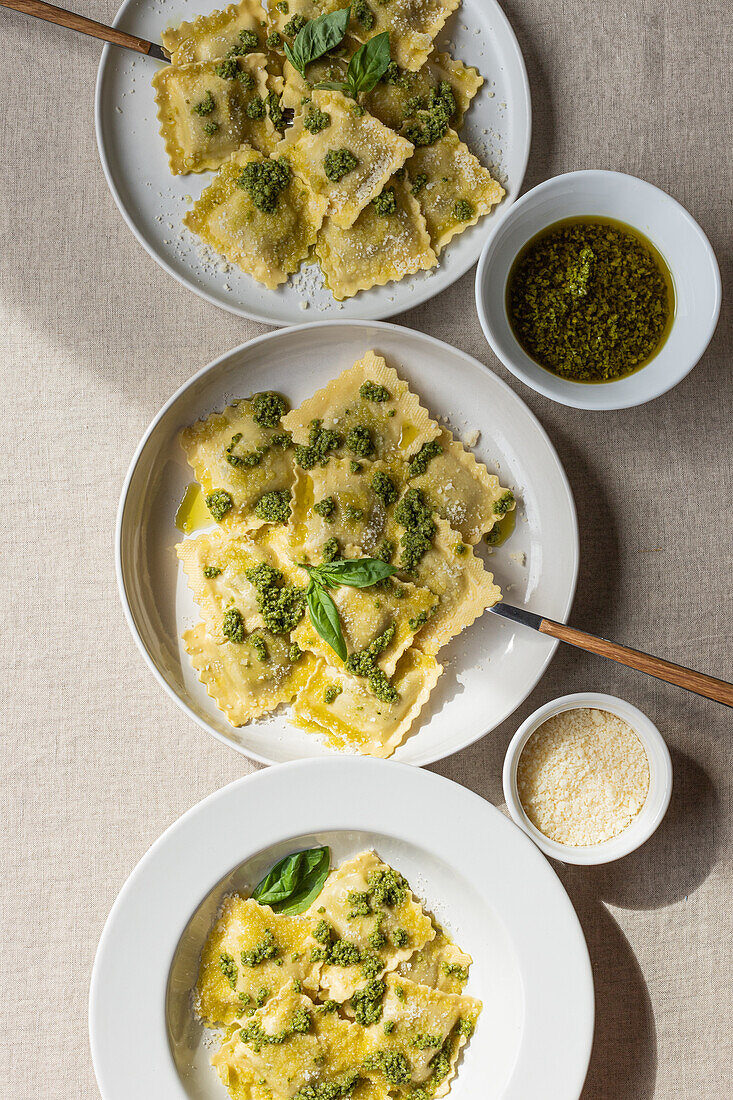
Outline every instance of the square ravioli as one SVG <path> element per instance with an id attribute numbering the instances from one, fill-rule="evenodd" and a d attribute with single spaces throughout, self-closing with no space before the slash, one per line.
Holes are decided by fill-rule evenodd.
<path id="1" fill-rule="evenodd" d="M 413 71 L 420 69 L 433 49 L 433 42 L 446 20 L 458 7 L 462 0 L 360 0 L 352 5 L 352 15 L 349 30 L 361 43 L 385 31 L 390 32 L 391 57 L 401 68 Z"/>
<path id="2" fill-rule="evenodd" d="M 461 994 L 468 979 L 472 958 L 449 939 L 442 929 L 436 926 L 436 936 L 398 966 L 397 973 L 417 984 L 424 985 L 447 993 Z"/>
<path id="3" fill-rule="evenodd" d="M 332 748 L 384 758 L 391 756 L 417 720 L 443 670 L 436 660 L 416 649 L 410 649 L 400 658 L 390 683 L 397 696 L 394 702 L 384 702 L 369 690 L 367 682 L 320 660 L 307 683 L 299 692 L 293 707 L 294 724 L 314 733 L 323 735 Z"/>
<path id="4" fill-rule="evenodd" d="M 417 110 L 427 108 L 430 91 L 438 91 L 443 83 L 448 83 L 453 97 L 454 107 L 449 120 L 455 129 L 459 129 L 471 101 L 483 84 L 483 78 L 475 67 L 465 65 L 462 61 L 453 59 L 448 53 L 434 53 L 417 72 L 411 72 L 392 65 L 372 90 L 363 97 L 363 104 L 368 111 L 390 128 L 400 130 L 408 119 L 412 118 Z"/>
<path id="5" fill-rule="evenodd" d="M 290 575 L 291 569 L 285 556 L 277 551 L 284 535 L 283 528 L 261 528 L 252 535 L 239 535 L 217 530 L 184 540 L 175 547 L 188 579 L 188 583 L 201 612 L 208 634 L 222 644 L 231 633 L 241 626 L 248 634 L 265 628 L 276 634 L 291 634 L 305 613 L 304 588 L 297 582 L 306 576 L 301 572 L 300 578 Z"/>
<path id="6" fill-rule="evenodd" d="M 378 354 L 369 350 L 363 358 L 332 380 L 283 419 L 283 427 L 292 432 L 296 444 L 295 463 L 308 471 L 329 458 L 329 453 L 323 453 L 323 437 L 316 434 L 324 430 L 331 433 L 332 450 L 344 448 L 350 460 L 373 459 L 385 461 L 408 458 L 426 442 L 437 437 L 440 430 L 420 404 L 419 399 Z"/>
<path id="7" fill-rule="evenodd" d="M 485 609 L 493 606 L 501 600 L 501 590 L 494 582 L 493 575 L 485 569 L 482 562 L 443 519 L 435 518 L 436 532 L 430 546 L 422 556 L 410 578 L 430 590 L 436 599 L 434 608 L 416 634 L 412 644 L 427 654 L 434 655 L 444 645 L 483 614 Z M 402 574 L 406 580 L 409 574 Z"/>
<path id="8" fill-rule="evenodd" d="M 276 709 L 280 704 L 291 702 L 308 680 L 315 666 L 315 659 L 311 654 L 295 651 L 288 637 L 261 630 L 247 634 L 243 629 L 241 639 L 219 643 L 207 634 L 204 623 L 184 632 L 183 641 L 195 672 L 209 695 L 233 726 L 242 726 L 253 719 Z"/>
<path id="9" fill-rule="evenodd" d="M 314 936 L 322 942 L 322 965 L 319 978 L 320 988 L 341 1004 L 369 980 L 384 972 L 392 970 L 432 939 L 435 933 L 431 921 L 413 895 L 405 878 L 397 871 L 381 861 L 373 850 L 367 850 L 343 863 L 330 874 L 321 892 L 306 913 L 316 922 Z M 349 951 L 362 957 L 350 966 L 346 961 Z"/>
<path id="10" fill-rule="evenodd" d="M 292 173 L 287 164 L 262 157 L 254 150 L 244 146 L 232 155 L 184 219 L 184 224 L 207 244 L 268 288 L 273 289 L 287 280 L 288 276 L 298 269 L 314 244 L 325 213 L 325 200 L 311 192 L 304 182 Z"/>
<path id="11" fill-rule="evenodd" d="M 181 431 L 180 438 L 181 445 L 200 485 L 213 518 L 226 529 L 239 532 L 256 529 L 266 523 L 286 524 L 290 515 L 290 492 L 294 476 L 290 451 L 291 440 L 278 419 L 287 406 L 279 395 L 263 393 L 234 402 L 219 413 L 213 413 Z M 274 408 L 275 416 L 269 414 Z"/>
<path id="12" fill-rule="evenodd" d="M 404 163 L 413 151 L 412 145 L 367 113 L 359 113 L 354 109 L 357 105 L 338 91 L 314 90 L 312 94 L 312 107 L 328 116 L 328 125 L 315 133 L 308 130 L 305 124 L 306 115 L 303 111 L 295 117 L 293 124 L 277 147 L 276 152 L 286 157 L 315 193 L 327 200 L 327 214 L 338 227 L 347 228 L 373 198 L 379 194 L 389 179 Z"/>
<path id="13" fill-rule="evenodd" d="M 504 197 L 505 191 L 458 137 L 454 130 L 449 129 L 444 136 L 432 144 L 418 147 L 407 165 L 408 175 L 425 217 L 434 250 L 438 255 L 452 238 L 474 224 Z"/>
<path id="14" fill-rule="evenodd" d="M 270 152 L 280 137 L 266 111 L 267 79 L 264 54 L 251 54 L 245 57 L 196 62 L 180 66 L 167 65 L 156 72 L 152 80 L 160 125 L 172 174 L 184 174 L 219 168 L 244 142 L 264 152 Z"/>
<path id="15" fill-rule="evenodd" d="M 226 899 L 203 949 L 194 998 L 198 1015 L 207 1026 L 230 1025 L 253 1014 L 257 1008 L 295 980 L 311 991 L 317 991 L 319 966 L 311 960 L 311 952 L 316 943 L 311 936 L 311 922 L 302 916 L 284 916 L 250 898 L 233 895 Z"/>
<path id="16" fill-rule="evenodd" d="M 161 41 L 173 64 L 178 65 L 264 51 L 266 34 L 265 29 L 265 14 L 259 0 L 241 0 L 222 10 L 216 10 L 207 15 L 202 15 L 191 21 L 185 21 L 164 31 L 161 36 Z"/>
<path id="17" fill-rule="evenodd" d="M 325 1097 L 355 1100 L 387 1100 L 388 1090 L 385 1083 L 375 1081 L 363 1067 L 373 1050 L 372 1040 L 361 1027 L 355 1026 L 313 1002 L 292 982 L 226 1040 L 211 1061 L 234 1100 L 309 1100 Z"/>
<path id="18" fill-rule="evenodd" d="M 372 684 L 371 674 L 378 670 L 377 681 L 383 683 L 382 675 L 391 676 L 400 657 L 408 647 L 421 624 L 429 619 L 437 605 L 436 595 L 427 588 L 391 579 L 388 588 L 356 588 L 345 585 L 329 592 L 337 609 L 348 655 L 345 667 L 347 672 L 363 676 L 364 682 Z M 304 618 L 293 634 L 293 638 L 301 648 L 322 657 L 328 665 L 343 668 L 344 664 L 336 653 L 316 632 L 309 618 Z"/>
<path id="19" fill-rule="evenodd" d="M 460 1050 L 472 1033 L 482 1007 L 481 1003 L 473 998 L 447 993 L 418 984 L 392 972 L 384 977 L 385 990 L 380 1019 L 365 1029 L 380 1050 L 369 1064 L 376 1067 L 393 1064 L 392 1054 L 400 1054 L 401 1080 L 392 1079 L 391 1083 L 397 1085 L 409 1095 L 417 1087 L 424 1088 L 428 1096 L 442 1096 L 448 1091 Z M 385 1033 L 385 1024 L 391 1025 L 391 1029 Z"/>
<path id="20" fill-rule="evenodd" d="M 446 429 L 442 429 L 439 436 L 428 444 L 408 465 L 407 474 L 409 485 L 420 490 L 438 515 L 449 522 L 467 543 L 475 545 L 514 504 L 513 493 L 501 485 L 497 476 L 490 473 L 484 464 L 480 462 Z"/>
<path id="21" fill-rule="evenodd" d="M 420 207 L 405 184 L 394 179 L 364 209 L 353 224 L 345 229 L 338 227 L 332 219 L 326 219 L 317 238 L 316 251 L 327 285 L 338 302 L 352 296 L 360 291 L 401 279 L 418 271 L 427 270 L 438 264 Z"/>

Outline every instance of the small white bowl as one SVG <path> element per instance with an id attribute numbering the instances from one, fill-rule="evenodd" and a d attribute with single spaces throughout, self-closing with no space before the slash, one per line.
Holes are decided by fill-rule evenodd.
<path id="1" fill-rule="evenodd" d="M 478 266 L 476 280 L 476 305 L 485 337 L 504 366 L 527 385 L 555 401 L 575 408 L 607 410 L 636 406 L 656 398 L 678 384 L 698 362 L 714 333 L 721 306 L 721 279 L 716 257 L 702 229 L 678 202 L 656 187 L 635 177 L 611 171 L 588 170 L 559 175 L 535 187 L 513 205 L 484 246 Z M 511 331 L 506 309 L 507 281 L 514 261 L 522 247 L 538 233 L 559 220 L 580 216 L 609 217 L 631 226 L 651 240 L 668 265 L 674 282 L 675 310 L 673 325 L 660 351 L 644 367 L 617 381 L 595 384 L 571 382 L 543 368 L 526 354 Z"/>
<path id="2" fill-rule="evenodd" d="M 669 805 L 673 782 L 671 758 L 665 742 L 657 727 L 638 708 L 619 698 L 599 693 L 586 692 L 567 695 L 548 702 L 533 713 L 521 726 L 509 744 L 503 768 L 503 789 L 507 807 L 514 822 L 522 828 L 545 854 L 561 862 L 579 865 L 599 865 L 622 858 L 638 848 L 650 838 L 663 819 Z M 593 708 L 607 711 L 628 723 L 640 739 L 647 755 L 650 775 L 649 790 L 643 807 L 628 827 L 610 840 L 594 845 L 574 847 L 551 840 L 536 828 L 525 813 L 517 789 L 517 766 L 524 748 L 532 734 L 548 719 L 566 711 L 580 708 Z"/>

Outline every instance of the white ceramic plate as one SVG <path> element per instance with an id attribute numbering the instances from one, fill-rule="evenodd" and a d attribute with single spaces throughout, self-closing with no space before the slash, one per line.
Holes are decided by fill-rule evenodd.
<path id="1" fill-rule="evenodd" d="M 196 238 L 182 226 L 182 216 L 213 177 L 212 173 L 171 176 L 158 126 L 150 80 L 160 63 L 107 45 L 101 57 L 96 94 L 96 131 L 100 155 L 107 182 L 121 212 L 137 239 L 164 269 L 200 296 L 234 313 L 279 326 L 331 316 L 372 319 L 392 316 L 435 296 L 466 272 L 477 260 L 490 231 L 518 195 L 527 163 L 531 129 L 530 93 L 523 58 L 512 29 L 495 0 L 466 0 L 438 40 L 438 47 L 479 68 L 486 81 L 467 116 L 461 136 L 486 166 L 495 169 L 508 194 L 497 211 L 461 235 L 447 248 L 433 274 L 420 273 L 400 282 L 363 292 L 340 306 L 311 274 L 272 292 L 235 268 L 226 271 L 222 261 L 213 257 L 204 260 Z M 113 25 L 157 42 L 164 27 L 225 4 L 201 0 L 124 0 Z"/>
<path id="2" fill-rule="evenodd" d="M 577 522 L 571 491 L 558 457 L 539 423 L 519 398 L 481 363 L 441 342 L 403 327 L 377 322 L 323 322 L 318 325 L 271 332 L 229 352 L 199 372 L 173 396 L 150 425 L 134 457 L 121 496 L 116 539 L 118 581 L 127 619 L 144 657 L 163 687 L 192 718 L 219 738 L 256 760 L 273 763 L 334 753 L 316 737 L 288 724 L 285 711 L 235 730 L 199 684 L 179 639 L 182 632 L 200 619 L 173 547 L 183 537 L 173 524 L 177 507 L 192 476 L 177 439 L 180 428 L 240 397 L 266 388 L 281 391 L 296 405 L 372 348 L 383 354 L 412 387 L 434 416 L 447 416 L 457 436 L 474 427 L 483 432 L 475 453 L 517 495 L 519 512 L 514 534 L 486 560 L 508 600 L 564 622 L 572 604 L 578 568 Z M 546 668 L 558 643 L 488 613 L 439 652 L 445 671 L 422 714 L 420 727 L 397 751 L 397 759 L 422 766 L 467 746 L 499 724 L 523 702 Z"/>
<path id="3" fill-rule="evenodd" d="M 234 890 L 250 890 L 268 867 L 288 851 L 315 844 L 330 844 L 334 865 L 369 846 L 406 875 L 416 893 L 474 960 L 467 992 L 483 1000 L 484 1009 L 451 1091 L 451 1100 L 578 1100 L 590 1057 L 594 1017 L 592 973 L 582 931 L 567 895 L 551 867 L 527 837 L 491 805 L 455 783 L 429 772 L 383 761 L 342 759 L 301 762 L 253 774 L 232 784 L 198 804 L 163 834 L 133 871 L 111 911 L 95 958 L 90 995 L 90 1032 L 93 1061 L 103 1100 L 226 1100 L 226 1093 L 209 1064 L 204 1032 L 192 1016 L 191 999 L 200 952 L 221 899 Z"/>

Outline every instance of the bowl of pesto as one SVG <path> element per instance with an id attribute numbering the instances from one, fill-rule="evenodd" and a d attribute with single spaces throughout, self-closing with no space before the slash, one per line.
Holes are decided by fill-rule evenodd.
<path id="1" fill-rule="evenodd" d="M 715 330 L 721 306 L 721 277 L 713 249 L 699 225 L 675 199 L 643 180 L 617 172 L 590 170 L 559 175 L 533 188 L 514 205 L 485 246 L 476 273 L 476 303 L 484 335 L 501 362 L 526 385 L 557 402 L 576 408 L 607 410 L 632 407 L 654 399 L 677 385 L 700 360 Z"/>

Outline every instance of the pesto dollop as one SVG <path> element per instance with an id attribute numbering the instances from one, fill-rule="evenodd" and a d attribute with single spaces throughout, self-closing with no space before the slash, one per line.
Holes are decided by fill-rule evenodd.
<path id="1" fill-rule="evenodd" d="M 323 698 L 326 705 L 331 705 L 342 692 L 343 688 L 337 684 L 330 684 L 325 689 Z"/>
<path id="2" fill-rule="evenodd" d="M 247 191 L 255 207 L 264 213 L 271 214 L 275 212 L 280 195 L 290 183 L 292 172 L 289 164 L 285 158 L 281 157 L 276 160 L 253 161 L 246 165 L 237 181 L 237 185 Z"/>
<path id="3" fill-rule="evenodd" d="M 304 117 L 303 125 L 310 133 L 315 134 L 330 126 L 331 122 L 330 114 L 314 106 L 311 107 Z"/>
<path id="4" fill-rule="evenodd" d="M 514 504 L 515 500 L 513 493 L 509 490 L 507 490 L 494 502 L 493 509 L 494 514 L 501 517 L 507 514 Z"/>
<path id="5" fill-rule="evenodd" d="M 515 262 L 508 281 L 507 310 L 514 334 L 526 353 L 541 366 L 566 379 L 578 382 L 602 382 L 624 377 L 646 363 L 660 347 L 673 313 L 673 290 L 664 262 L 650 243 L 628 227 L 603 219 L 576 220 L 557 222 L 527 243 Z"/>
<path id="6" fill-rule="evenodd" d="M 251 407 L 253 419 L 262 427 L 274 427 L 278 425 L 282 417 L 287 411 L 288 406 L 284 397 L 277 393 L 269 391 L 264 391 L 253 395 L 251 399 Z"/>
<path id="7" fill-rule="evenodd" d="M 334 536 L 325 541 L 322 547 L 322 561 L 328 563 L 339 559 L 341 555 L 338 541 Z"/>
<path id="8" fill-rule="evenodd" d="M 267 960 L 275 958 L 279 955 L 280 951 L 278 945 L 276 944 L 274 935 L 270 929 L 266 929 L 262 940 L 252 948 L 241 952 L 241 957 L 242 965 L 249 968 L 252 968 Z"/>
<path id="9" fill-rule="evenodd" d="M 475 215 L 475 209 L 469 200 L 461 199 L 454 202 L 452 209 L 452 214 L 455 219 L 460 222 L 470 221 Z"/>
<path id="10" fill-rule="evenodd" d="M 263 119 L 266 115 L 266 108 L 264 100 L 259 96 L 255 96 L 248 104 L 246 108 L 246 114 L 251 119 Z M 240 182 L 239 186 L 243 186 Z"/>
<path id="11" fill-rule="evenodd" d="M 412 181 L 411 193 L 416 197 L 424 188 L 428 182 L 428 178 L 427 174 L 423 172 L 418 172 Z"/>
<path id="12" fill-rule="evenodd" d="M 307 445 L 296 445 L 295 450 L 295 463 L 307 471 L 319 464 L 323 466 L 327 465 L 331 452 L 341 446 L 342 436 L 335 430 L 323 428 L 320 420 L 314 418 L 309 427 L 309 440 Z"/>
<path id="13" fill-rule="evenodd" d="M 324 519 L 329 521 L 333 518 L 337 505 L 333 496 L 328 496 L 313 504 L 313 511 Z"/>
<path id="14" fill-rule="evenodd" d="M 377 403 L 381 403 L 391 399 L 390 391 L 386 387 L 371 380 L 366 380 L 360 386 L 359 393 L 362 398 Z"/>
<path id="15" fill-rule="evenodd" d="M 351 999 L 351 1006 L 354 1011 L 354 1017 L 357 1023 L 365 1027 L 378 1022 L 381 1018 L 383 1010 L 383 999 L 386 988 L 384 981 L 375 978 L 370 980 L 362 989 L 355 992 Z"/>
<path id="16" fill-rule="evenodd" d="M 456 110 L 456 100 L 450 84 L 446 81 L 441 81 L 438 86 L 430 91 L 426 101 L 416 100 L 412 107 L 416 120 L 406 123 L 402 130 L 404 135 L 414 146 L 425 146 L 430 145 L 441 139 L 447 131 L 451 120 Z"/>
<path id="17" fill-rule="evenodd" d="M 231 608 L 224 616 L 222 627 L 222 632 L 229 641 L 236 643 L 243 643 L 246 637 L 246 633 L 244 618 L 239 610 L 235 608 Z"/>
<path id="18" fill-rule="evenodd" d="M 290 503 L 290 494 L 288 490 L 273 490 L 262 495 L 257 502 L 254 509 L 256 516 L 266 522 L 282 525 L 287 523 L 291 512 Z"/>
<path id="19" fill-rule="evenodd" d="M 222 60 L 219 64 L 215 66 L 215 72 L 220 78 L 229 80 L 234 79 L 239 75 L 239 66 L 235 55 Z"/>
<path id="20" fill-rule="evenodd" d="M 285 25 L 283 29 L 284 33 L 287 37 L 295 37 L 303 28 L 308 21 L 302 14 L 296 12 Z"/>
<path id="21" fill-rule="evenodd" d="M 370 458 L 375 452 L 375 446 L 368 428 L 362 425 L 357 425 L 348 432 L 346 438 L 346 445 L 349 450 L 360 458 Z"/>
<path id="22" fill-rule="evenodd" d="M 281 97 L 274 91 L 270 91 L 267 96 L 267 111 L 274 126 L 281 134 L 285 128 L 285 120 L 281 104 Z"/>
<path id="23" fill-rule="evenodd" d="M 364 30 L 371 30 L 375 22 L 375 15 L 371 10 L 366 0 L 353 0 L 351 8 L 352 16 L 361 26 Z"/>
<path id="24" fill-rule="evenodd" d="M 326 153 L 323 163 L 325 175 L 331 182 L 338 182 L 357 167 L 358 163 L 358 158 L 349 150 L 345 148 L 338 148 L 340 149 L 330 150 Z"/>
<path id="25" fill-rule="evenodd" d="M 400 540 L 402 550 L 399 567 L 407 573 L 414 573 L 420 561 L 429 548 L 436 531 L 435 525 L 432 519 L 432 511 L 420 490 L 415 488 L 409 488 L 395 509 L 395 520 L 406 529 Z"/>
<path id="26" fill-rule="evenodd" d="M 311 1022 L 310 1013 L 304 1008 L 300 1008 L 294 1013 L 291 1023 L 279 1032 L 273 1033 L 266 1033 L 259 1023 L 253 1022 L 240 1030 L 239 1038 L 253 1049 L 257 1054 L 264 1045 L 278 1045 L 283 1043 L 294 1034 L 305 1034 L 310 1030 Z"/>
<path id="27" fill-rule="evenodd" d="M 256 33 L 251 30 L 245 29 L 239 32 L 239 41 L 228 52 L 228 56 L 241 56 L 258 50 L 259 44 Z"/>
<path id="28" fill-rule="evenodd" d="M 220 575 L 222 571 L 221 568 L 214 566 L 205 566 L 202 571 L 205 578 L 208 579 L 213 579 Z"/>
<path id="29" fill-rule="evenodd" d="M 292 585 L 284 585 L 284 573 L 264 562 L 246 571 L 246 577 L 256 590 L 258 607 L 267 630 L 274 634 L 290 633 L 297 626 L 305 613 L 304 588 Z"/>
<path id="30" fill-rule="evenodd" d="M 425 473 L 429 462 L 434 457 L 442 453 L 442 445 L 436 440 L 432 440 L 423 444 L 419 451 L 409 460 L 407 473 L 409 479 L 420 476 Z"/>
<path id="31" fill-rule="evenodd" d="M 371 482 L 371 487 L 376 496 L 381 500 L 386 508 L 397 500 L 398 492 L 394 483 L 390 477 L 382 471 L 377 471 L 373 476 Z"/>
<path id="32" fill-rule="evenodd" d="M 380 216 L 389 216 L 396 212 L 397 207 L 395 191 L 393 187 L 387 187 L 378 195 L 371 200 L 376 212 Z"/>
<path id="33" fill-rule="evenodd" d="M 211 514 L 216 521 L 219 523 L 233 506 L 233 499 L 229 493 L 225 490 L 214 490 L 206 496 L 205 502 Z"/>
<path id="34" fill-rule="evenodd" d="M 281 35 L 277 31 L 273 30 L 266 38 L 266 44 L 269 49 L 277 49 L 281 44 Z"/>
<path id="35" fill-rule="evenodd" d="M 192 110 L 201 117 L 209 114 L 215 109 L 215 100 L 211 92 L 212 91 L 207 91 L 203 99 L 198 103 L 193 106 Z"/>

